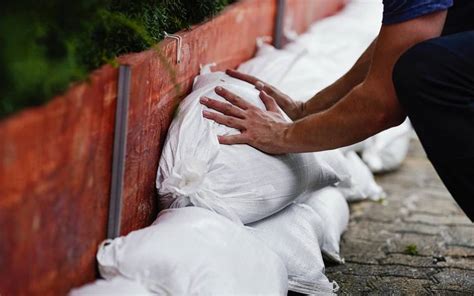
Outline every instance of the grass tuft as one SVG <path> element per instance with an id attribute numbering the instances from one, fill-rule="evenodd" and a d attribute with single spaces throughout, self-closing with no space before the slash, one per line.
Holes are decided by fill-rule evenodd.
<path id="1" fill-rule="evenodd" d="M 417 248 L 418 247 L 414 244 L 409 244 L 411 245 L 407 245 L 404 252 L 409 255 L 415 256 L 419 254 Z"/>

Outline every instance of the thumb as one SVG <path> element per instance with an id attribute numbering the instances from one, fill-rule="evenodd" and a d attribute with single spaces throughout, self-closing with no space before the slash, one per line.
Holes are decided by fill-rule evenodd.
<path id="1" fill-rule="evenodd" d="M 272 97 L 265 92 L 266 91 L 261 91 L 259 96 L 264 104 L 267 110 L 272 112 L 276 112 L 279 113 L 279 109 L 277 104 L 273 97 Z"/>

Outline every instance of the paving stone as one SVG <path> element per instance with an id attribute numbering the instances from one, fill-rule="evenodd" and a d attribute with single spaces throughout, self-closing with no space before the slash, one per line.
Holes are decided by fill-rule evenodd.
<path id="1" fill-rule="evenodd" d="M 424 285 L 430 284 L 431 280 L 421 279 L 415 279 L 399 277 L 360 276 L 334 273 L 329 276 L 331 279 L 336 281 L 340 287 L 338 295 L 430 295 L 428 291 L 424 289 Z M 413 294 L 412 291 L 417 291 L 417 294 Z"/>
<path id="2" fill-rule="evenodd" d="M 464 247 L 454 245 L 450 245 L 448 244 L 445 252 L 445 256 L 447 256 L 457 258 L 461 257 L 462 258 L 474 258 L 474 248 Z"/>
<path id="3" fill-rule="evenodd" d="M 390 224 L 376 222 L 364 220 L 356 223 L 357 227 L 353 227 L 349 228 L 345 234 L 344 239 L 349 241 L 358 239 L 360 240 L 375 241 L 379 241 L 384 242 L 388 239 L 393 238 L 393 233 L 390 232 Z"/>
<path id="4" fill-rule="evenodd" d="M 447 239 L 447 243 L 450 245 L 463 247 L 474 248 L 474 228 L 473 226 L 468 224 L 469 225 L 465 226 L 450 227 L 448 233 L 447 233 L 449 238 Z"/>
<path id="5" fill-rule="evenodd" d="M 351 218 L 349 226 L 341 241 L 341 252 L 347 264 L 326 266 L 327 277 L 338 282 L 340 288 L 339 295 L 474 295 L 474 226 L 461 211 L 444 186 L 426 157 L 418 141 L 413 141 L 407 159 L 400 169 L 393 173 L 380 175 L 376 179 L 388 194 L 386 202 L 359 202 L 351 205 Z M 417 255 L 411 255 L 406 252 L 407 245 L 416 245 Z"/>
<path id="6" fill-rule="evenodd" d="M 332 267 L 331 271 L 338 271 L 343 274 L 347 274 L 361 276 L 367 276 L 376 275 L 380 277 L 399 277 L 411 279 L 429 279 L 429 273 L 436 270 L 433 268 L 416 268 L 408 266 L 387 264 L 363 264 L 350 262 L 346 261 L 346 263 L 342 265 Z"/>
<path id="7" fill-rule="evenodd" d="M 421 235 L 414 233 L 405 233 L 400 235 L 394 239 L 387 242 L 383 250 L 387 253 L 404 253 L 409 245 L 414 245 L 419 255 L 430 256 L 437 256 L 443 254 L 445 250 L 445 243 L 442 237 L 434 236 L 429 236 Z"/>
<path id="8" fill-rule="evenodd" d="M 377 264 L 379 259 L 385 257 L 385 254 L 382 250 L 383 245 L 379 242 L 373 242 L 365 240 L 356 240 L 358 239 L 346 240 L 344 237 L 341 246 L 342 255 L 346 261 L 360 261 L 360 262 Z"/>
<path id="9" fill-rule="evenodd" d="M 432 286 L 440 291 L 440 289 L 449 290 L 462 291 L 468 294 L 474 294 L 474 270 L 449 269 L 444 269 L 440 272 L 435 274 L 434 278 L 440 282 Z"/>
<path id="10" fill-rule="evenodd" d="M 416 256 L 404 254 L 390 254 L 385 257 L 379 260 L 379 264 L 386 265 L 400 265 L 414 267 L 418 267 L 435 268 L 439 267 L 437 263 L 439 257 L 429 256 Z"/>
<path id="11" fill-rule="evenodd" d="M 470 270 L 474 271 L 474 256 L 468 257 L 451 257 L 449 256 L 444 258 L 445 261 L 441 261 L 437 263 L 438 268 L 439 267 L 450 267 L 462 269 Z"/>
<path id="12" fill-rule="evenodd" d="M 471 223 L 469 219 L 465 216 L 457 215 L 442 216 L 438 215 L 434 215 L 422 213 L 413 213 L 413 214 L 405 218 L 404 221 L 409 222 L 422 223 L 436 225 L 444 224 L 445 225 L 470 225 Z"/>

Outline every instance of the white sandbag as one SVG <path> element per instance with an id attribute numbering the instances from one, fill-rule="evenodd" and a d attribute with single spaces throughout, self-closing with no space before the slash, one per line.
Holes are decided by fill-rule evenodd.
<path id="1" fill-rule="evenodd" d="M 278 87 L 285 93 L 294 99 L 306 101 L 312 97 L 318 92 L 331 84 L 341 77 L 349 70 L 364 51 L 377 36 L 381 25 L 382 11 L 382 5 L 381 0 L 369 1 L 363 1 L 355 0 L 348 3 L 341 12 L 317 22 L 310 27 L 309 31 L 298 37 L 295 41 L 288 44 L 284 47 L 284 51 L 288 51 L 297 54 L 303 50 L 307 51 L 306 55 L 298 61 Z"/>
<path id="2" fill-rule="evenodd" d="M 238 71 L 252 75 L 267 83 L 274 85 L 280 85 L 293 67 L 297 64 L 299 60 L 305 56 L 306 51 L 304 50 L 293 52 L 289 52 L 277 49 L 271 45 L 264 43 L 260 43 L 255 57 L 239 65 Z"/>
<path id="3" fill-rule="evenodd" d="M 349 208 L 343 195 L 336 188 L 328 187 L 312 194 L 309 197 L 304 203 L 309 206 L 319 215 L 323 222 L 324 238 L 321 247 L 324 256 L 331 260 L 342 264 L 344 261 L 340 254 L 340 240 L 342 233 L 346 230 L 349 220 Z"/>
<path id="4" fill-rule="evenodd" d="M 106 279 L 122 276 L 139 281 L 153 293 L 161 295 L 287 295 L 287 274 L 285 266 L 279 257 L 246 229 L 222 216 L 205 209 L 194 207 L 187 207 L 162 211 L 152 226 L 131 233 L 126 236 L 109 241 L 101 246 L 97 255 L 100 274 Z"/>
<path id="5" fill-rule="evenodd" d="M 346 153 L 347 164 L 352 178 L 349 186 L 344 183 L 337 186 L 341 193 L 343 194 L 347 201 L 355 201 L 367 199 L 374 200 L 374 201 L 382 199 L 386 197 L 384 190 L 377 184 L 372 173 L 367 166 L 353 150 Z"/>
<path id="6" fill-rule="evenodd" d="M 347 154 L 349 151 L 353 151 L 358 153 L 362 153 L 368 144 L 370 138 L 363 141 L 347 146 L 346 146 L 339 148 L 340 150 L 343 154 Z"/>
<path id="7" fill-rule="evenodd" d="M 81 296 L 104 295 L 127 295 L 146 296 L 150 296 L 154 295 L 141 284 L 139 282 L 132 280 L 120 276 L 116 276 L 110 280 L 97 280 L 94 282 L 83 286 L 78 288 L 72 289 L 69 294 L 71 296 Z"/>
<path id="8" fill-rule="evenodd" d="M 260 108 L 265 108 L 259 96 L 259 91 L 252 85 L 237 79 L 232 78 L 221 71 L 198 76 L 194 85 L 194 91 L 180 103 L 178 112 L 168 132 L 158 169 L 156 182 L 161 202 L 170 207 L 181 207 L 192 205 L 211 209 L 235 221 L 240 221 L 246 224 L 262 219 L 280 210 L 299 197 L 305 192 L 311 192 L 344 179 L 347 175 L 343 176 L 337 171 L 344 163 L 332 164 L 334 152 L 291 154 L 275 156 L 266 154 L 248 145 L 219 145 L 216 135 L 227 135 L 239 133 L 238 131 L 204 118 L 201 113 L 205 107 L 198 101 L 200 97 L 205 96 L 223 101 L 225 100 L 213 92 L 216 86 L 225 87 Z"/>
<path id="9" fill-rule="evenodd" d="M 324 264 L 321 253 L 320 246 L 324 240 L 324 235 L 323 222 L 320 217 L 310 206 L 303 204 L 292 204 L 283 210 L 263 220 L 249 225 L 251 232 L 261 239 L 266 245 L 278 254 L 285 264 L 287 268 L 289 285 L 289 290 L 302 293 L 320 295 L 324 293 L 335 293 L 337 285 L 330 282 L 324 274 Z"/>
<path id="10" fill-rule="evenodd" d="M 402 124 L 384 131 L 370 138 L 365 147 L 362 154 L 362 158 L 373 173 L 392 171 L 400 167 L 408 152 L 412 131 L 411 124 L 407 118 Z"/>

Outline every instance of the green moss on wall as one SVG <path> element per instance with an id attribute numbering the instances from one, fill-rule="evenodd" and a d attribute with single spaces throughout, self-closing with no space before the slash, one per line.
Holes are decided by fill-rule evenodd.
<path id="1" fill-rule="evenodd" d="M 72 82 L 84 79 L 90 71 L 108 62 L 113 63 L 116 56 L 126 53 L 145 50 L 162 39 L 164 31 L 173 33 L 186 28 L 216 14 L 233 0 L 140 0 L 136 1 L 124 0 L 40 1 L 18 0 L 4 5 L 0 13 L 0 117 L 4 117 L 25 107 L 39 105 L 65 90 Z"/>

